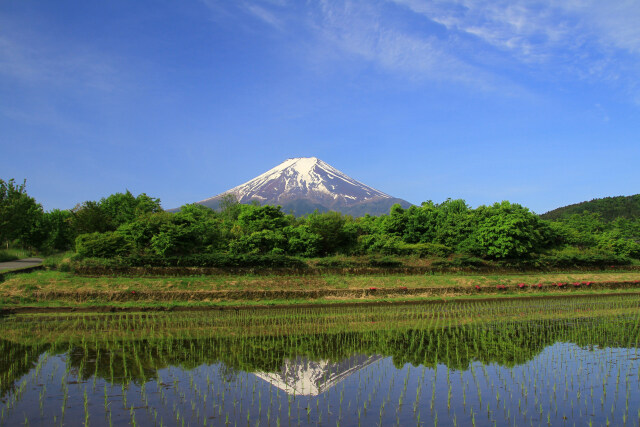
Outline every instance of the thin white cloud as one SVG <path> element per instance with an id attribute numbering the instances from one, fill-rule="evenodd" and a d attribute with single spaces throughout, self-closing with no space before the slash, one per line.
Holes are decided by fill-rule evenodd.
<path id="1" fill-rule="evenodd" d="M 450 35 L 458 34 L 476 54 L 468 56 L 467 60 L 474 58 L 482 62 L 482 57 L 493 52 L 504 52 L 499 58 L 508 66 L 517 67 L 537 78 L 552 81 L 570 81 L 578 79 L 594 84 L 604 83 L 621 92 L 636 104 L 640 98 L 640 88 L 637 81 L 640 69 L 640 3 L 636 0 L 617 0 L 613 2 L 605 2 L 598 0 L 570 0 L 564 1 L 542 0 L 386 0 L 402 6 L 427 20 L 441 24 Z M 497 69 L 485 61 L 486 69 Z"/>
<path id="2" fill-rule="evenodd" d="M 599 41 L 604 45 L 608 45 L 625 50 L 633 54 L 640 54 L 640 2 L 633 0 L 600 1 L 595 0 L 571 0 L 563 2 L 557 2 L 559 8 L 568 13 L 579 17 L 586 22 L 591 32 L 598 37 Z"/>
<path id="3" fill-rule="evenodd" d="M 76 49 L 66 44 L 62 49 L 42 40 L 34 42 L 32 35 L 30 42 L 26 42 L 17 37 L 12 37 L 6 34 L 0 33 L 0 74 L 26 84 L 68 85 L 73 86 L 77 89 L 96 89 L 102 91 L 112 91 L 117 85 L 117 72 L 114 66 L 104 56 L 89 50 Z"/>
<path id="4" fill-rule="evenodd" d="M 267 24 L 278 29 L 281 29 L 282 23 L 280 19 L 273 13 L 261 6 L 256 4 L 247 4 L 245 7 L 247 11 L 255 17 Z"/>
<path id="5" fill-rule="evenodd" d="M 619 87 L 626 87 L 632 98 L 636 88 L 635 77 L 640 70 L 640 3 L 636 0 L 619 0 L 613 3 L 596 0 L 570 0 L 559 2 L 551 0 L 319 0 L 302 3 L 284 0 L 247 0 L 243 8 L 246 13 L 282 31 L 299 32 L 308 38 L 301 42 L 310 45 L 309 55 L 324 56 L 330 63 L 333 59 L 364 60 L 385 70 L 413 79 L 456 81 L 486 89 L 510 87 L 509 93 L 517 86 L 507 76 L 514 70 L 552 81 L 572 80 L 577 78 L 592 82 L 606 81 Z M 390 8 L 412 14 L 418 19 L 405 21 L 388 16 Z M 222 3 L 214 0 L 203 0 L 214 3 L 218 10 Z M 314 47 L 308 37 L 315 38 L 318 44 Z M 439 27 L 442 31 L 429 31 L 424 29 Z M 424 28 L 420 28 L 419 19 L 424 19 Z"/>
<path id="6" fill-rule="evenodd" d="M 572 70 L 590 68 L 592 73 L 602 70 L 603 76 L 611 71 L 601 69 L 606 57 L 619 54 L 621 49 L 625 53 L 636 55 L 640 53 L 640 2 L 633 0 L 606 2 L 595 0 L 554 1 L 550 0 L 448 0 L 389 0 L 444 26 L 450 31 L 471 35 L 477 38 L 488 46 L 509 51 L 516 59 L 525 63 L 546 63 Z"/>
<path id="7" fill-rule="evenodd" d="M 450 53 L 446 41 L 440 40 L 433 36 L 417 35 L 396 26 L 385 20 L 378 8 L 361 3 L 346 2 L 342 5 L 326 1 L 322 3 L 321 15 L 316 18 L 316 27 L 323 40 L 349 55 L 358 57 L 376 64 L 385 70 L 399 72 L 414 79 L 455 80 L 461 82 L 479 84 L 481 79 L 488 83 L 490 76 L 461 60 Z"/>
<path id="8" fill-rule="evenodd" d="M 556 8 L 538 2 L 497 0 L 493 1 L 471 0 L 432 1 L 416 0 L 390 0 L 395 3 L 403 5 L 427 18 L 444 26 L 447 30 L 474 36 L 490 46 L 509 51 L 522 61 L 540 62 L 551 59 L 551 50 L 560 45 L 580 41 L 570 37 L 576 33 L 572 27 L 577 23 L 566 17 L 559 15 Z"/>

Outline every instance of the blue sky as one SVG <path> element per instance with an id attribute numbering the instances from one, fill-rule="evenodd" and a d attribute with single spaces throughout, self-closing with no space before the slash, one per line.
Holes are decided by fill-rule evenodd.
<path id="1" fill-rule="evenodd" d="M 634 1 L 413 0 L 317 1 L 306 0 L 56 1 L 5 0 L 0 3 L 0 179 L 27 179 L 27 191 L 48 209 L 65 208 L 127 189 L 160 198 L 165 209 L 207 198 L 246 181 L 290 157 L 315 156 L 372 187 L 414 203 L 460 197 L 473 206 L 509 199 L 542 213 L 553 208 L 598 197 L 640 193 L 640 2 Z"/>

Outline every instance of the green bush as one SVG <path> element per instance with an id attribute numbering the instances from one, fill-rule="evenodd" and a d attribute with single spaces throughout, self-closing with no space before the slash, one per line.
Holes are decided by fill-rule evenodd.
<path id="1" fill-rule="evenodd" d="M 464 255 L 456 256 L 450 259 L 442 259 L 432 262 L 431 266 L 435 268 L 441 269 L 454 268 L 462 268 L 469 269 L 473 270 L 482 267 L 488 267 L 492 264 L 482 259 L 477 257 Z"/>
<path id="2" fill-rule="evenodd" d="M 48 269 L 51 269 L 63 271 L 69 271 L 69 266 L 71 261 L 76 258 L 80 257 L 73 252 L 65 252 L 63 253 L 59 253 L 52 255 L 47 256 L 43 261 L 43 266 Z"/>
<path id="3" fill-rule="evenodd" d="M 455 257 L 451 260 L 451 265 L 455 267 L 481 267 L 487 265 L 486 261 L 482 259 L 477 257 L 461 255 L 463 256 Z"/>
<path id="4" fill-rule="evenodd" d="M 388 255 L 411 256 L 417 256 L 421 258 L 432 257 L 446 257 L 453 253 L 452 247 L 437 243 L 427 243 L 423 242 L 419 243 L 406 243 L 396 236 L 372 235 L 359 236 L 358 245 L 360 249 L 359 253 L 364 253 Z"/>
<path id="5" fill-rule="evenodd" d="M 403 243 L 397 246 L 398 251 L 397 255 L 415 255 L 423 258 L 435 256 L 438 257 L 447 257 L 453 253 L 453 249 L 445 245 L 437 243 L 417 243 L 413 244 Z"/>
<path id="6" fill-rule="evenodd" d="M 175 256 L 165 257 L 152 255 L 146 256 L 140 256 L 120 257 L 109 260 L 83 260 L 80 264 L 87 267 L 91 263 L 99 263 L 100 266 L 107 267 L 192 267 L 215 268 L 237 268 L 252 267 L 275 268 L 304 268 L 307 266 L 305 262 L 297 258 L 274 254 L 257 255 L 247 254 L 238 255 L 219 253 L 212 254 L 199 254 L 183 256 Z"/>
<path id="7" fill-rule="evenodd" d="M 640 259 L 640 244 L 632 239 L 619 238 L 615 233 L 603 233 L 603 235 L 599 236 L 597 248 L 605 252 L 610 252 L 622 257 Z"/>
<path id="8" fill-rule="evenodd" d="M 597 267 L 601 268 L 609 266 L 626 265 L 632 264 L 629 258 L 615 254 L 611 252 L 600 251 L 591 249 L 581 250 L 572 247 L 568 247 L 563 249 L 554 251 L 544 255 L 539 258 L 539 265 L 552 268 L 581 267 Z"/>
<path id="9" fill-rule="evenodd" d="M 116 232 L 107 232 L 103 233 L 95 232 L 96 233 L 82 234 L 76 238 L 76 251 L 80 256 L 85 257 L 110 258 L 111 257 L 126 255 L 132 250 L 132 245 L 126 240 L 124 236 Z"/>
<path id="10" fill-rule="evenodd" d="M 349 268 L 362 267 L 364 263 L 350 259 L 339 257 L 327 257 L 318 261 L 316 264 L 318 267 L 333 268 Z"/>
<path id="11" fill-rule="evenodd" d="M 386 268 L 403 267 L 403 262 L 399 260 L 394 259 L 390 257 L 381 257 L 383 258 L 371 257 L 368 262 L 369 266 L 374 267 L 388 267 Z"/>

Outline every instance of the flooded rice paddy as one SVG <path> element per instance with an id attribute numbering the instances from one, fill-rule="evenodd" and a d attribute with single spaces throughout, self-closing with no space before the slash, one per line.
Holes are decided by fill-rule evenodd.
<path id="1" fill-rule="evenodd" d="M 184 426 L 395 425 L 489 426 L 554 425 L 640 425 L 640 295 L 518 301 L 463 302 L 402 306 L 164 313 L 20 315 L 0 317 L 0 425 L 94 425 Z"/>

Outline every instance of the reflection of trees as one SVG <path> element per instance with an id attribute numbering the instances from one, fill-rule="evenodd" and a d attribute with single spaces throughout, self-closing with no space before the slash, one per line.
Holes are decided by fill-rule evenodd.
<path id="1" fill-rule="evenodd" d="M 157 370 L 169 366 L 178 366 L 189 370 L 201 365 L 222 362 L 224 366 L 224 377 L 232 381 L 238 371 L 257 372 L 279 372 L 286 361 L 301 357 L 310 360 L 327 360 L 337 362 L 357 354 L 390 356 L 397 367 L 407 364 L 431 366 L 444 364 L 453 369 L 465 370 L 474 361 L 511 366 L 529 361 L 546 347 L 558 341 L 573 342 L 582 346 L 603 346 L 636 347 L 640 332 L 636 327 L 636 318 L 614 317 L 603 317 L 590 319 L 492 322 L 456 326 L 407 329 L 382 328 L 358 332 L 295 334 L 283 329 L 277 334 L 261 335 L 223 334 L 198 332 L 197 337 L 189 338 L 172 337 L 151 339 L 115 336 L 111 339 L 64 342 L 59 335 L 55 344 L 23 345 L 0 340 L 0 376 L 3 396 L 18 378 L 32 369 L 42 351 L 69 352 L 68 363 L 83 379 L 95 375 L 113 382 L 145 381 L 155 377 Z"/>
<path id="2" fill-rule="evenodd" d="M 23 345 L 0 339 L 0 399 L 4 399 L 7 393 L 15 389 L 16 384 L 16 380 L 27 374 L 36 364 L 41 354 L 49 349 L 49 345 Z"/>

